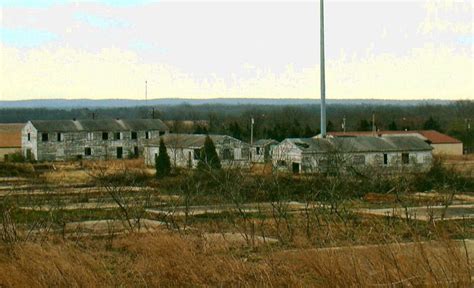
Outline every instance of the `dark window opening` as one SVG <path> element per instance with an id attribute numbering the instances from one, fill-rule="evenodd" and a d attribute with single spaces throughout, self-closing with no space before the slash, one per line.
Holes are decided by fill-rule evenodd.
<path id="1" fill-rule="evenodd" d="M 107 132 L 103 132 L 102 135 L 102 140 L 108 140 L 108 133 Z"/>
<path id="2" fill-rule="evenodd" d="M 63 141 L 63 134 L 61 133 L 57 133 L 57 141 L 59 142 Z"/>
<path id="3" fill-rule="evenodd" d="M 260 147 L 256 147 L 256 154 L 259 155 L 260 155 L 261 149 Z"/>
<path id="4" fill-rule="evenodd" d="M 159 136 L 161 136 L 165 134 L 165 131 L 159 131 Z"/>
<path id="5" fill-rule="evenodd" d="M 48 140 L 48 133 L 42 133 L 42 140 L 43 142 L 47 142 Z"/>
<path id="6" fill-rule="evenodd" d="M 86 147 L 85 150 L 85 156 L 91 156 L 92 154 L 92 152 L 90 147 Z"/>
<path id="7" fill-rule="evenodd" d="M 402 153 L 402 164 L 409 164 L 409 154 L 407 153 Z"/>
<path id="8" fill-rule="evenodd" d="M 114 139 L 117 140 L 121 140 L 121 133 L 119 132 L 115 132 L 114 135 Z"/>
<path id="9" fill-rule="evenodd" d="M 29 133 L 28 132 L 27 137 L 28 141 L 31 141 L 31 134 Z"/>
<path id="10" fill-rule="evenodd" d="M 194 160 L 199 160 L 200 158 L 201 150 L 199 149 L 194 149 Z"/>
<path id="11" fill-rule="evenodd" d="M 148 131 L 146 131 L 145 134 L 145 139 L 150 139 L 151 137 L 151 133 Z"/>
<path id="12" fill-rule="evenodd" d="M 388 165 L 388 154 L 383 154 L 383 163 L 384 165 Z"/>
<path id="13" fill-rule="evenodd" d="M 137 137 L 137 132 L 133 132 L 135 131 L 131 132 L 131 139 L 133 140 L 137 140 L 138 136 Z"/>

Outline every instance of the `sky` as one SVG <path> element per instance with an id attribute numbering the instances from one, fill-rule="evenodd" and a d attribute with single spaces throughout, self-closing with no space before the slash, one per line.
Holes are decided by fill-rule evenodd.
<path id="1" fill-rule="evenodd" d="M 0 100 L 60 99 L 145 99 L 145 81 L 148 81 L 147 98 L 319 98 L 319 1 L 198 1 L 106 0 L 102 1 L 82 0 L 0 0 Z M 423 99 L 474 100 L 473 2 L 469 0 L 367 1 L 325 0 L 326 97 L 334 99 Z"/>

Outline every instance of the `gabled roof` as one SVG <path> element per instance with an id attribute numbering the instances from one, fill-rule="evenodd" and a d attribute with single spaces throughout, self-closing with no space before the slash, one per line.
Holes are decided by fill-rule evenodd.
<path id="1" fill-rule="evenodd" d="M 70 132 L 93 131 L 140 131 L 157 130 L 164 131 L 169 129 L 161 120 L 157 119 L 98 119 L 94 120 L 90 119 L 84 120 L 34 120 L 30 121 L 37 130 L 43 132 Z"/>
<path id="2" fill-rule="evenodd" d="M 401 136 L 412 135 L 420 137 L 425 139 L 429 141 L 433 144 L 459 143 L 463 143 L 460 140 L 439 132 L 435 130 L 410 130 L 408 131 L 379 131 L 375 132 L 375 134 L 371 131 L 362 131 L 340 132 L 329 132 L 326 134 L 333 136 L 342 137 L 361 136 L 378 136 L 391 135 L 395 136 L 397 135 Z"/>
<path id="3" fill-rule="evenodd" d="M 279 142 L 273 139 L 261 139 L 256 141 L 255 141 L 253 145 L 256 146 L 264 146 L 274 144 L 278 144 Z"/>
<path id="4" fill-rule="evenodd" d="M 204 146 L 205 139 L 207 135 L 201 134 L 176 134 L 170 133 L 162 136 L 161 137 L 166 145 L 175 148 L 194 148 L 198 149 Z M 244 146 L 248 146 L 248 144 L 230 136 L 224 135 L 209 135 L 212 140 L 216 146 L 221 145 L 232 142 L 241 142 Z M 147 146 L 158 146 L 160 139 L 152 139 L 147 142 Z"/>
<path id="5" fill-rule="evenodd" d="M 14 123 L 12 124 L 0 124 L 0 148 L 20 148 L 21 146 L 21 130 L 25 125 L 26 124 Z"/>
<path id="6" fill-rule="evenodd" d="M 395 137 L 389 136 L 381 137 L 360 136 L 356 137 L 340 137 L 318 138 L 290 138 L 286 140 L 292 143 L 304 153 L 317 153 L 338 152 L 342 152 L 346 153 L 351 152 L 392 152 L 415 151 L 428 151 L 433 150 L 431 146 L 421 139 L 417 137 L 408 136 L 404 137 Z"/>

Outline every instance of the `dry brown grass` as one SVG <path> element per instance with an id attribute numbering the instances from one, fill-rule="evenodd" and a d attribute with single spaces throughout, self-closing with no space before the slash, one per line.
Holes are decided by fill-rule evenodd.
<path id="1" fill-rule="evenodd" d="M 401 245 L 395 244 L 391 245 L 334 249 L 312 249 L 282 250 L 275 248 L 252 250 L 235 247 L 226 243 L 209 242 L 197 236 L 181 236 L 168 232 L 160 232 L 154 235 L 128 235 L 115 240 L 110 248 L 106 249 L 106 240 L 84 240 L 78 244 L 59 241 L 51 241 L 42 245 L 29 243 L 3 247 L 0 254 L 0 286 L 15 287 L 55 287 L 59 286 L 78 287 L 113 287 L 117 286 L 134 287 L 186 287 L 221 286 L 265 287 L 282 286 L 289 287 L 414 287 L 470 287 L 470 269 L 464 252 L 458 243 L 450 241 Z"/>

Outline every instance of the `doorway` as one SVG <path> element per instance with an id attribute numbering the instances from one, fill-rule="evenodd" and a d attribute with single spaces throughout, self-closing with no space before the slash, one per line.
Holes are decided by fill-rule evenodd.
<path id="1" fill-rule="evenodd" d="M 122 159 L 123 157 L 123 148 L 121 147 L 117 147 L 117 159 Z"/>
<path id="2" fill-rule="evenodd" d="M 300 163 L 293 162 L 292 165 L 292 172 L 295 174 L 299 174 L 300 172 Z"/>

